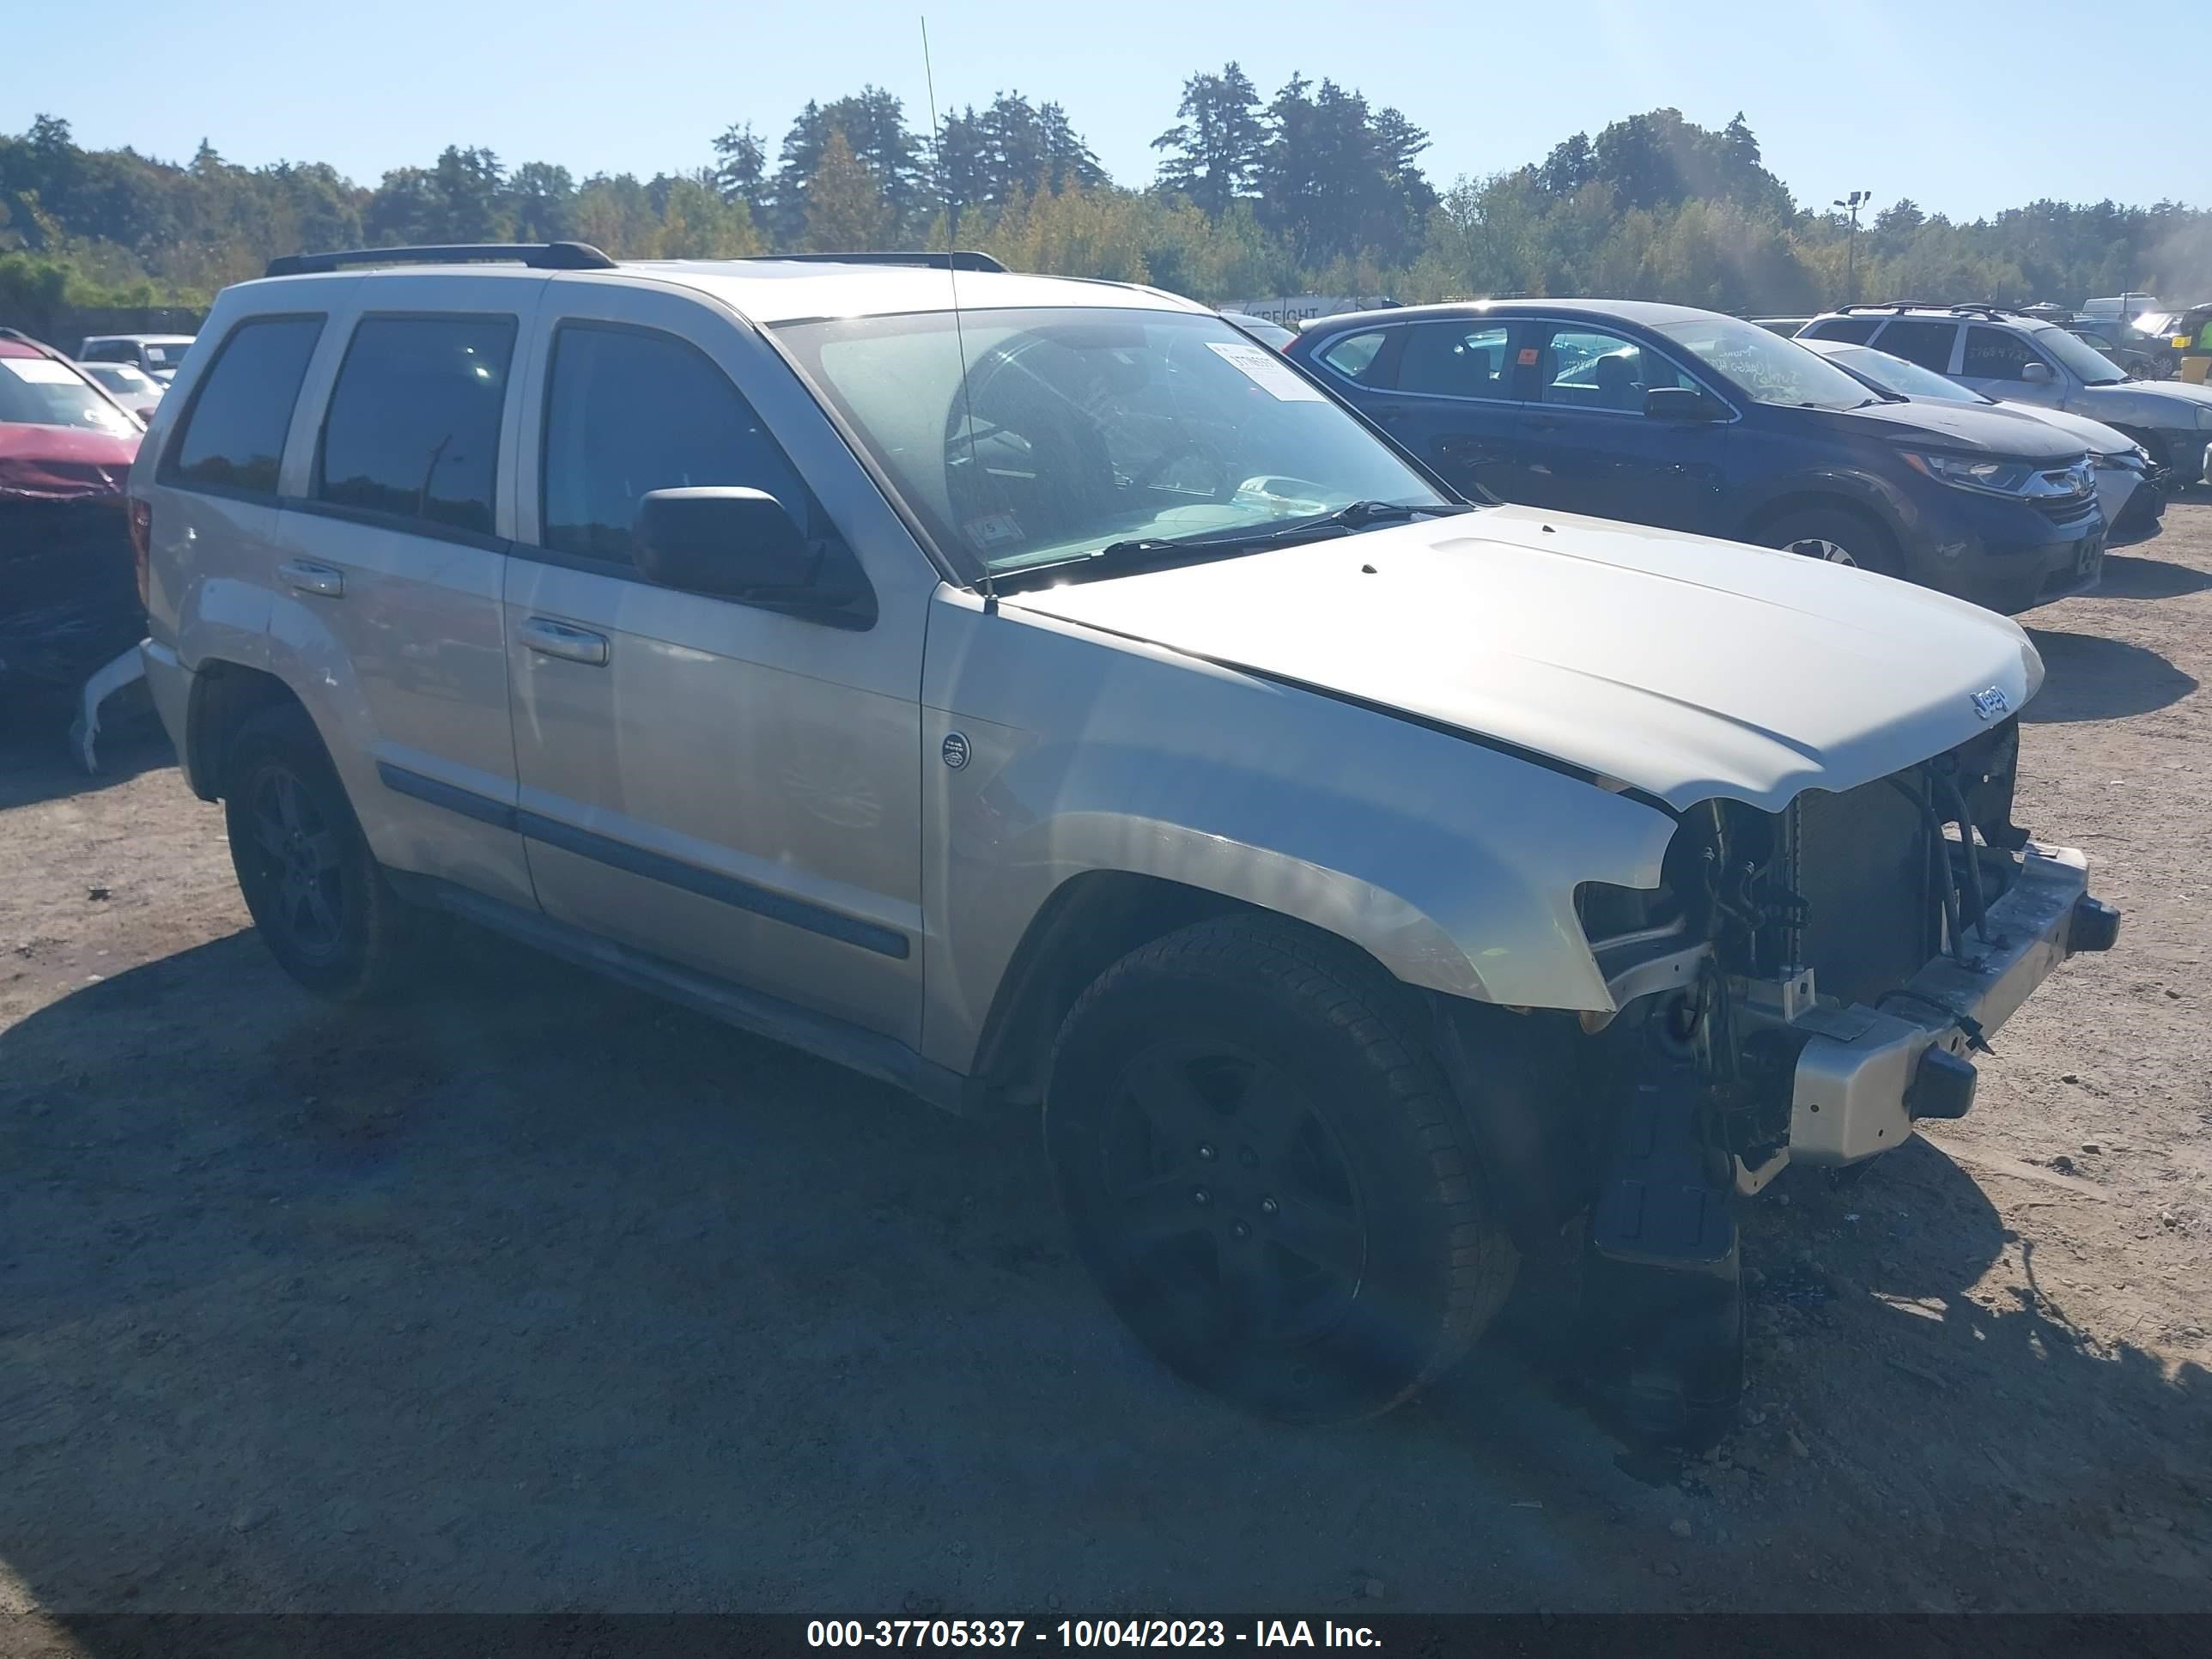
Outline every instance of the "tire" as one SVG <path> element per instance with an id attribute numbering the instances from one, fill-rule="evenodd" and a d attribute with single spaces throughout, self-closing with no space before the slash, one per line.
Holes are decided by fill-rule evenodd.
<path id="1" fill-rule="evenodd" d="M 1799 551 L 1812 556 L 1894 576 L 1901 570 L 1893 540 L 1873 520 L 1847 507 L 1816 507 L 1788 514 L 1761 527 L 1753 538 L 1761 545 Z"/>
<path id="2" fill-rule="evenodd" d="M 304 987 L 335 1000 L 367 1002 L 396 991 L 415 958 L 417 918 L 392 890 L 370 851 L 335 770 L 308 715 L 296 706 L 265 709 L 248 719 L 231 743 L 223 798 L 228 837 L 240 888 L 262 939 L 283 969 Z"/>
<path id="3" fill-rule="evenodd" d="M 1248 1409 L 1283 1420 L 1317 1422 L 1368 1416 L 1401 1402 L 1451 1365 L 1489 1324 L 1510 1289 L 1517 1258 L 1492 1207 L 1461 1107 L 1419 1035 L 1424 1011 L 1405 988 L 1350 948 L 1281 919 L 1239 917 L 1204 921 L 1127 955 L 1077 1000 L 1055 1040 L 1044 1119 L 1046 1148 L 1077 1251 L 1124 1322 L 1176 1373 Z"/>

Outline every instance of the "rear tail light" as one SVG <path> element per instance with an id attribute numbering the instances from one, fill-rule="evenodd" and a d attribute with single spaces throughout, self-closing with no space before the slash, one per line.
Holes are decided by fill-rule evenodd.
<path id="1" fill-rule="evenodd" d="M 129 527 L 133 552 L 137 588 L 142 609 L 150 605 L 150 576 L 149 572 L 151 502 L 134 498 L 129 501 Z"/>

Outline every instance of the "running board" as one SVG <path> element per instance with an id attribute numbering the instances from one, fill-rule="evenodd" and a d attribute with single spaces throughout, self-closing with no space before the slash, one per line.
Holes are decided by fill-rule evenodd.
<path id="1" fill-rule="evenodd" d="M 386 869 L 386 875 L 403 898 L 431 907 L 624 984 L 689 1007 L 742 1030 L 797 1048 L 904 1091 L 957 1115 L 977 1115 L 985 1096 L 971 1079 L 927 1060 L 892 1037 L 675 963 L 529 910 L 493 899 L 436 878 Z"/>

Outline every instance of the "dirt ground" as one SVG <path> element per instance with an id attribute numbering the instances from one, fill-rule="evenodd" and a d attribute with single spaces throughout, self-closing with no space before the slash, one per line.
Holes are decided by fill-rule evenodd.
<path id="1" fill-rule="evenodd" d="M 1549 1382 L 1526 1342 L 1493 1340 L 1424 1401 L 1382 1419 L 1326 1433 L 1250 1422 L 1169 1379 L 1120 1334 L 1062 1245 L 1032 1133 L 955 1121 L 836 1069 L 487 941 L 409 1008 L 364 1015 L 322 1007 L 283 979 L 246 927 L 213 809 L 189 797 L 158 734 L 117 738 L 96 782 L 18 738 L 0 766 L 0 1611 L 772 1610 L 823 1614 L 1565 1610 L 2198 1610 L 2212 1602 L 2212 501 L 2176 504 L 2160 538 L 2112 559 L 2101 592 L 2029 617 L 2051 677 L 2027 718 L 2021 822 L 2092 854 L 2099 890 L 2127 912 L 2119 949 L 2069 964 L 1996 1040 L 1975 1112 L 1838 1188 L 1793 1170 L 1753 1212 L 1753 1382 L 1741 1429 L 1706 1459 L 1637 1458 Z"/>

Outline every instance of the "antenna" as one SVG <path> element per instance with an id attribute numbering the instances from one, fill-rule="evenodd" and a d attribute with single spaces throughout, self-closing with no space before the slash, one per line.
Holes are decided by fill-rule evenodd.
<path id="1" fill-rule="evenodd" d="M 961 379 L 960 392 L 972 476 L 980 481 L 984 477 L 975 442 L 975 429 L 957 288 L 957 261 L 948 257 L 947 274 Z M 939 153 L 940 176 L 944 150 L 944 129 L 939 124 L 925 14 L 920 19 L 925 66 L 925 81 L 933 130 Z M 997 614 L 997 599 L 988 552 L 979 554 L 983 568 L 982 586 L 987 614 Z M 955 234 L 951 202 L 946 200 L 946 253 L 952 254 Z"/>

